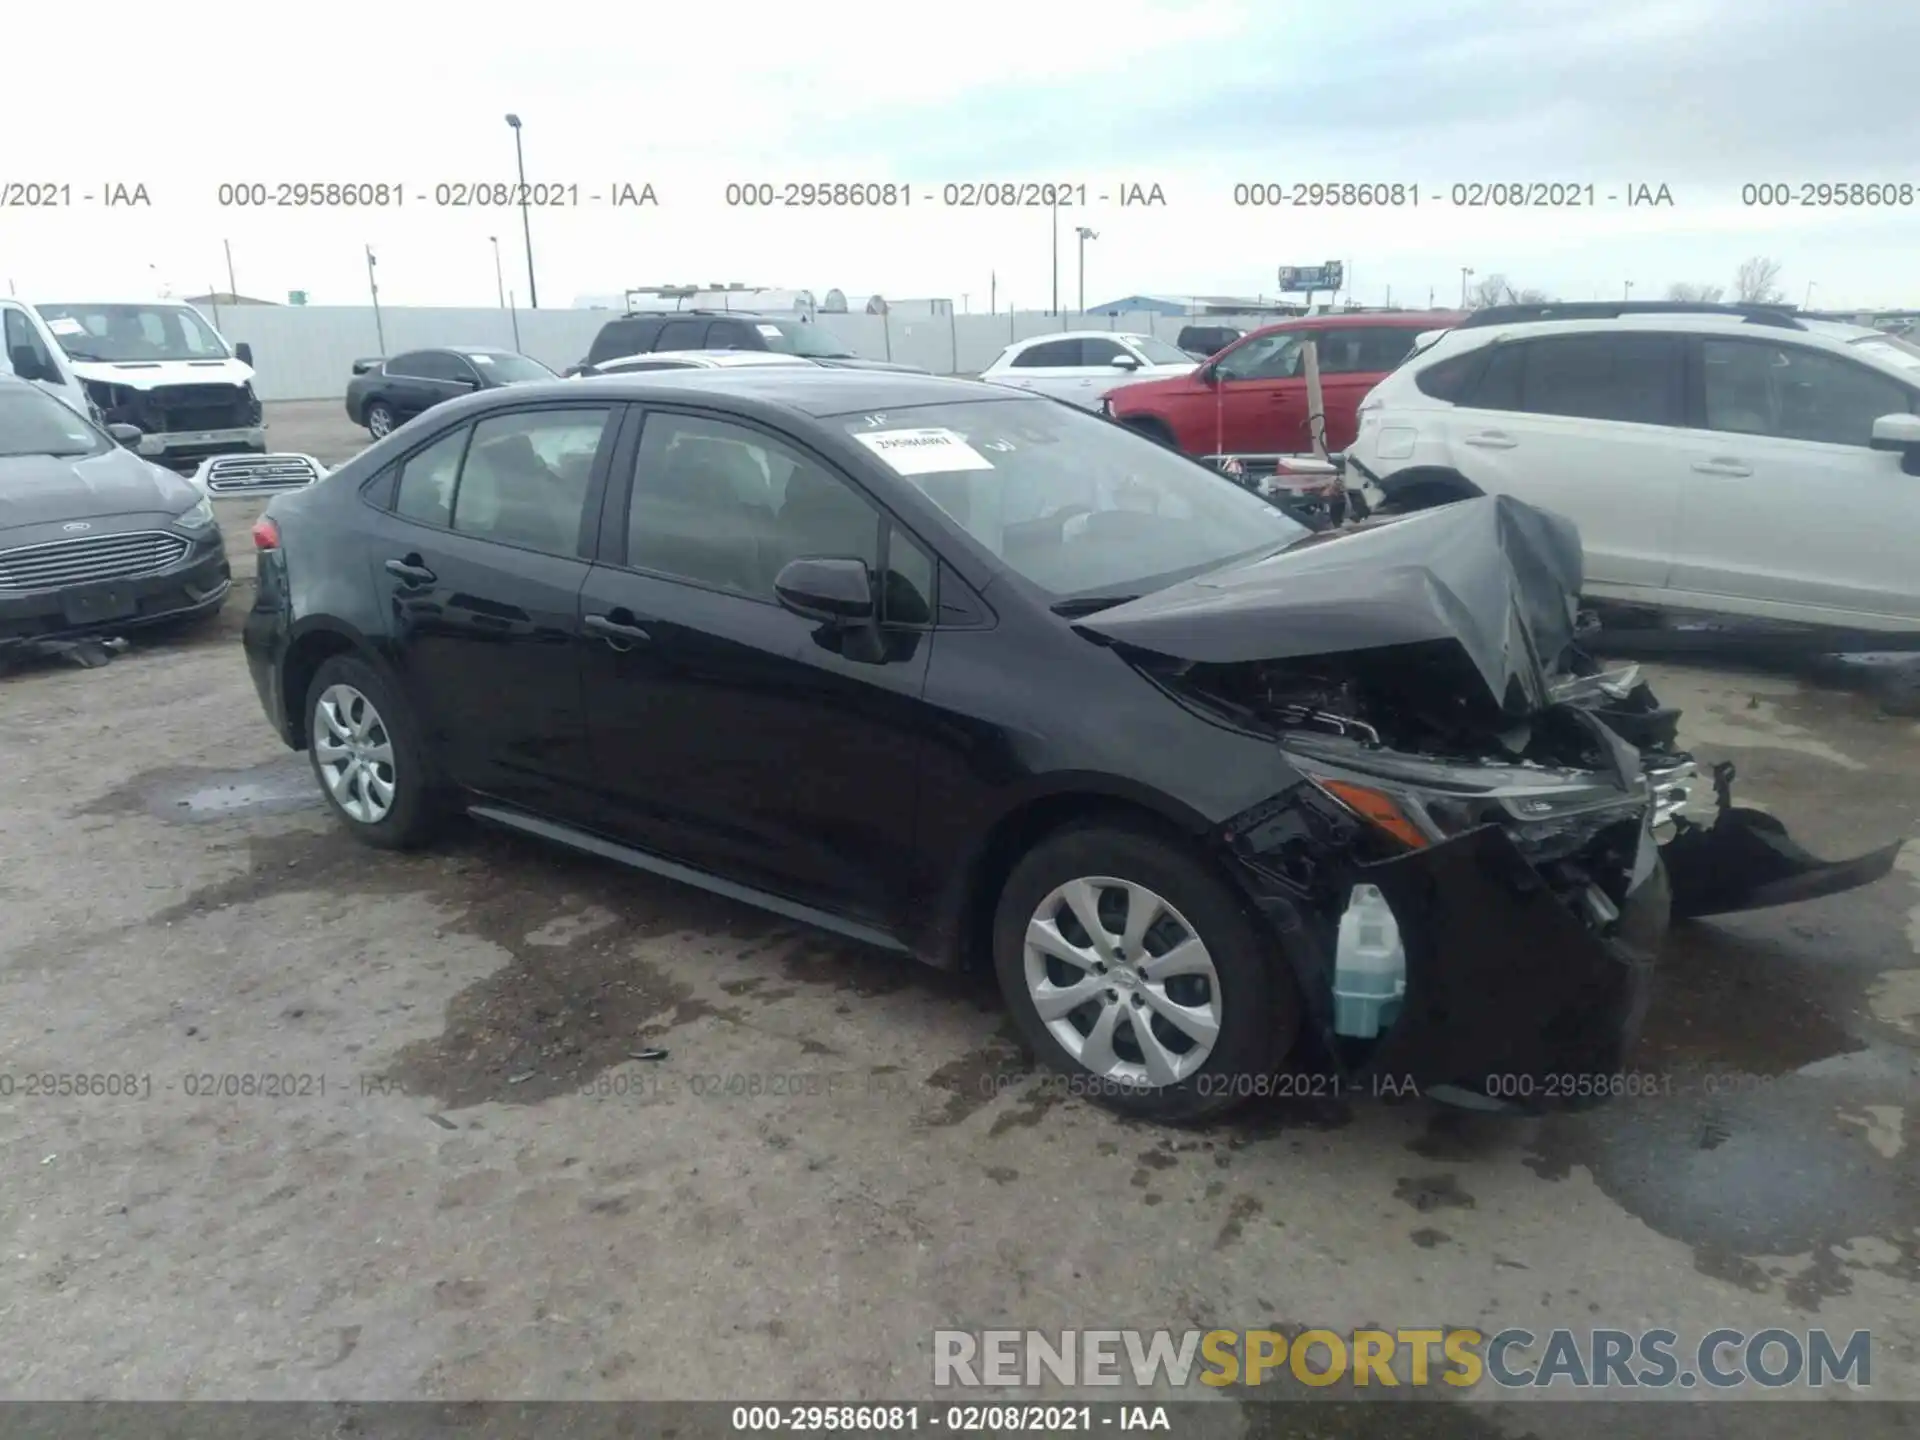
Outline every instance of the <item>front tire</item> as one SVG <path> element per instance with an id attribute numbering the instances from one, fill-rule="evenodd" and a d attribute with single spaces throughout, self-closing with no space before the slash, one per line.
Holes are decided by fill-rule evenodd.
<path id="1" fill-rule="evenodd" d="M 356 655 L 337 655 L 322 662 L 309 685 L 306 702 L 309 759 L 328 805 L 356 838 L 379 849 L 410 849 L 426 843 L 436 833 L 443 818 L 443 806 L 429 770 L 412 710 L 380 672 Z"/>
<path id="2" fill-rule="evenodd" d="M 366 409 L 366 427 L 375 440 L 383 439 L 395 428 L 398 422 L 393 410 L 386 401 L 374 401 Z"/>
<path id="3" fill-rule="evenodd" d="M 1176 843 L 1144 830 L 1102 824 L 1065 830 L 1043 841 L 1017 864 L 1002 891 L 993 926 L 993 952 L 1000 985 L 1018 1030 L 1041 1062 L 1073 1079 L 1090 1098 L 1123 1113 L 1167 1122 L 1191 1122 L 1220 1115 L 1258 1092 L 1292 1045 L 1300 1023 L 1297 991 L 1276 943 L 1226 882 Z"/>

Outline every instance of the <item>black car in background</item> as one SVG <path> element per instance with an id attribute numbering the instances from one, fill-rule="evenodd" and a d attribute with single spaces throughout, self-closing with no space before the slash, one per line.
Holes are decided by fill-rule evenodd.
<path id="1" fill-rule="evenodd" d="M 244 647 L 265 712 L 287 745 L 305 749 L 335 815 L 369 845 L 417 846 L 455 811 L 689 883 L 942 966 L 990 962 L 1024 1039 L 1090 1096 L 1145 1116 L 1194 1118 L 1259 1093 L 1286 1057 L 1314 1057 L 1339 1087 L 1383 1076 L 1470 1104 L 1555 1097 L 1549 1076 L 1618 1074 L 1639 1026 L 1667 917 L 1795 898 L 1884 876 L 1899 845 L 1846 868 L 1799 863 L 1785 889 L 1772 829 L 1759 862 L 1728 849 L 1729 819 L 1655 843 L 1692 767 L 1646 687 L 1586 670 L 1573 640 L 1581 545 L 1568 522 L 1504 497 L 1477 499 L 1346 534 L 1316 536 L 1217 472 L 1078 408 L 991 384 L 767 364 L 560 383 L 468 396 L 367 450 L 310 489 L 275 498 L 255 530 L 260 579 Z"/>
<path id="2" fill-rule="evenodd" d="M 566 372 L 572 375 L 613 358 L 664 351 L 757 350 L 795 355 L 826 366 L 926 374 L 925 368 L 861 358 L 822 326 L 793 317 L 744 312 L 700 309 L 670 312 L 632 312 L 606 323 L 596 336 L 587 356 Z"/>
<path id="3" fill-rule="evenodd" d="M 1188 325 L 1181 329 L 1175 343 L 1177 348 L 1202 360 L 1210 358 L 1243 337 L 1247 332 L 1239 327 L 1214 325 Z"/>
<path id="4" fill-rule="evenodd" d="M 31 383 L 0 375 L 0 658 L 19 647 L 207 616 L 220 608 L 231 585 L 223 539 L 209 498 L 192 482 L 129 451 L 142 432 L 129 423 L 104 429 Z"/>
<path id="5" fill-rule="evenodd" d="M 381 439 L 399 425 L 434 406 L 476 391 L 557 379 L 550 368 L 517 352 L 485 348 L 448 348 L 410 351 L 388 359 L 368 359 L 355 362 L 344 401 L 350 421 L 367 428 L 374 439 Z"/>

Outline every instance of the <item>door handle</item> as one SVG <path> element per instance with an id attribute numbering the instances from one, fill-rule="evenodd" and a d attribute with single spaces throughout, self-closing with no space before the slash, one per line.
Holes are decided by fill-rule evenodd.
<path id="1" fill-rule="evenodd" d="M 428 585 L 434 583 L 437 578 L 432 570 L 418 562 L 415 556 L 405 559 L 390 559 L 385 562 L 385 571 L 409 585 Z"/>
<path id="2" fill-rule="evenodd" d="M 650 641 L 649 632 L 637 625 L 616 621 L 611 616 L 602 614 L 588 614 L 582 621 L 584 629 L 606 640 L 618 650 L 634 643 L 645 643 Z"/>
<path id="3" fill-rule="evenodd" d="M 1691 467 L 1695 472 L 1713 475 L 1740 477 L 1749 476 L 1753 473 L 1751 467 L 1736 459 L 1725 457 L 1717 457 L 1712 459 L 1695 462 Z"/>
<path id="4" fill-rule="evenodd" d="M 1464 443 L 1478 447 L 1498 449 L 1514 448 L 1517 442 L 1503 432 L 1481 432 L 1464 437 Z"/>

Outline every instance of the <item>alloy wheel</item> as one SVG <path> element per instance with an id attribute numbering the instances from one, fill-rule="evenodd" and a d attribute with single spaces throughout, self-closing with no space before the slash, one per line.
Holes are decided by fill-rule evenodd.
<path id="1" fill-rule="evenodd" d="M 319 697 L 314 713 L 313 744 L 319 774 L 336 804 L 350 818 L 363 824 L 376 824 L 387 816 L 394 802 L 396 782 L 394 745 L 384 722 L 369 698 L 348 684 L 330 685 Z"/>
<path id="2" fill-rule="evenodd" d="M 1222 1012 L 1220 979 L 1208 949 L 1190 923 L 1164 898 L 1138 883 L 1106 877 L 1084 877 L 1060 885 L 1042 900 L 1028 923 L 1024 941 L 1024 972 L 1030 997 L 1046 1029 L 1081 1066 L 1098 1076 L 1135 1087 L 1165 1087 L 1186 1079 L 1206 1063 L 1220 1035 Z"/>
<path id="3" fill-rule="evenodd" d="M 390 415 L 384 407 L 375 406 L 368 413 L 368 427 L 371 435 L 376 439 L 383 438 L 391 432 L 392 426 Z"/>

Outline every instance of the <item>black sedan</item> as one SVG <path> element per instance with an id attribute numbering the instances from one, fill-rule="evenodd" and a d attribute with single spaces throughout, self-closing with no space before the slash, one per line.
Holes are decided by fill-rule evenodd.
<path id="1" fill-rule="evenodd" d="M 195 484 L 122 448 L 137 443 L 141 432 L 131 425 L 114 425 L 111 433 L 31 383 L 0 375 L 0 655 L 26 647 L 166 621 L 190 621 L 219 609 L 231 585 L 223 540 L 210 501 Z"/>
<path id="2" fill-rule="evenodd" d="M 446 348 L 409 351 L 388 359 L 375 358 L 355 362 L 345 397 L 346 414 L 354 424 L 366 427 L 374 439 L 381 439 L 402 423 L 443 402 L 479 391 L 557 379 L 551 368 L 517 352 L 485 348 Z"/>
<path id="3" fill-rule="evenodd" d="M 1082 410 L 990 385 L 895 374 L 768 366 L 557 384 L 468 397 L 368 450 L 308 491 L 275 498 L 256 530 L 261 579 L 244 644 L 266 714 L 287 744 L 306 749 L 328 801 L 353 834 L 378 847 L 419 845 L 454 811 L 715 891 L 942 966 L 990 962 L 1025 1039 L 1088 1094 L 1136 1114 L 1190 1119 L 1259 1093 L 1288 1056 L 1336 1089 L 1385 1081 L 1473 1103 L 1553 1098 L 1545 1077 L 1620 1071 L 1671 908 L 1695 914 L 1851 886 L 1887 872 L 1892 850 L 1837 868 L 1784 849 L 1754 860 L 1737 810 L 1670 843 L 1671 882 L 1654 834 L 1679 803 L 1691 762 L 1673 749 L 1673 716 L 1628 676 L 1592 674 L 1573 643 L 1580 543 L 1567 523 L 1504 498 L 1469 502 L 1350 533 L 1315 536 L 1219 474 Z"/>

